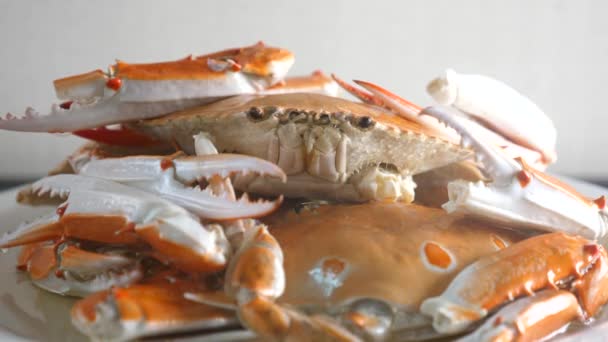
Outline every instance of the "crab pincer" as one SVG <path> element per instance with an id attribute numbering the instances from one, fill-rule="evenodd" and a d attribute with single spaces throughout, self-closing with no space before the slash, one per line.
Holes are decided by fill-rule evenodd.
<path id="1" fill-rule="evenodd" d="M 224 269 L 230 250 L 230 246 L 220 225 L 214 224 L 203 225 L 199 219 L 185 209 L 144 191 L 107 180 L 77 175 L 64 174 L 44 178 L 32 185 L 40 195 L 45 193 L 65 199 L 56 212 L 34 221 L 20 226 L 16 231 L 5 234 L 0 240 L 0 247 L 5 248 L 42 241 L 55 240 L 64 237 L 105 243 L 134 245 L 146 243 L 163 255 L 177 267 L 185 271 L 196 272 L 212 272 Z"/>
<path id="2" fill-rule="evenodd" d="M 43 115 L 31 108 L 26 109 L 24 116 L 18 118 L 9 113 L 0 119 L 0 129 L 37 132 L 69 132 L 147 118 L 151 118 L 210 102 L 226 97 L 241 94 L 254 94 L 281 81 L 293 63 L 295 57 L 287 50 L 267 46 L 261 42 L 248 47 L 230 49 L 202 56 L 190 56 L 174 61 L 144 64 L 133 64 L 120 61 L 109 67 L 108 73 L 99 70 L 55 80 L 54 84 L 57 96 L 63 102 L 52 106 L 50 113 Z"/>
<path id="3" fill-rule="evenodd" d="M 577 290 L 583 313 L 588 317 L 593 316 L 601 305 L 608 299 L 608 281 L 604 280 L 608 258 L 606 252 L 602 246 L 580 237 L 574 237 L 561 233 L 551 233 L 537 236 L 521 241 L 495 253 L 481 258 L 461 271 L 452 281 L 448 287 L 440 296 L 427 299 L 421 305 L 421 312 L 433 317 L 433 327 L 440 333 L 457 333 L 465 330 L 474 322 L 484 317 L 500 304 L 527 294 L 531 295 L 536 291 L 547 288 L 566 288 L 570 285 Z"/>
<path id="4" fill-rule="evenodd" d="M 135 187 L 158 195 L 167 200 L 179 205 L 203 218 L 217 220 L 225 220 L 260 217 L 277 209 L 282 201 L 282 195 L 272 201 L 262 200 L 250 200 L 246 193 L 236 200 L 233 196 L 231 187 L 223 191 L 214 191 L 214 184 L 235 175 L 258 175 L 277 179 L 282 182 L 286 182 L 286 175 L 279 167 L 272 163 L 258 158 L 233 154 L 212 154 L 197 156 L 133 156 L 129 157 L 97 159 L 87 156 L 78 158 L 78 165 L 74 164 L 77 174 L 104 179 Z M 201 188 L 199 183 L 208 184 L 206 188 Z"/>
<path id="5" fill-rule="evenodd" d="M 461 74 L 451 69 L 447 69 L 441 76 L 434 79 L 427 86 L 427 91 L 440 105 L 452 107 L 478 120 L 496 130 L 515 143 L 539 152 L 546 163 L 554 162 L 556 158 L 555 146 L 556 142 L 556 130 L 551 120 L 535 103 L 505 83 L 483 75 Z"/>
<path id="6" fill-rule="evenodd" d="M 456 180 L 447 185 L 449 201 L 442 206 L 449 212 L 460 212 L 473 215 L 481 219 L 494 221 L 524 228 L 538 229 L 548 231 L 561 231 L 594 239 L 605 236 L 608 231 L 608 215 L 604 196 L 594 200 L 587 198 L 565 183 L 531 166 L 522 158 L 512 158 L 468 128 L 469 119 L 461 115 L 454 109 L 438 106 L 426 107 L 421 113 L 431 116 L 453 128 L 462 136 L 461 145 L 472 148 L 484 174 L 491 180 L 487 183 Z"/>

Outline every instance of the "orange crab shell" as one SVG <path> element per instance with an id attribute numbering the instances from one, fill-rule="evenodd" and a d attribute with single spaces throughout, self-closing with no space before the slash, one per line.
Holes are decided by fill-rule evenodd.
<path id="1" fill-rule="evenodd" d="M 327 205 L 299 212 L 283 211 L 265 219 L 284 252 L 284 264 L 287 282 L 286 292 L 278 301 L 291 304 L 330 307 L 361 297 L 376 298 L 417 311 L 418 306 L 424 299 L 441 293 L 453 277 L 463 268 L 481 256 L 490 254 L 522 239 L 523 235 L 456 215 L 447 215 L 441 210 L 410 204 L 378 202 L 360 205 Z M 332 278 L 338 285 L 334 287 L 315 281 L 315 274 L 325 278 L 330 283 Z"/>

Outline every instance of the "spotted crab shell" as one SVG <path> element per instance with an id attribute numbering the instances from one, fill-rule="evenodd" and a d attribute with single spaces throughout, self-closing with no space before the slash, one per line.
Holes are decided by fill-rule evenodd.
<path id="1" fill-rule="evenodd" d="M 485 223 L 471 220 L 459 215 L 448 215 L 442 210 L 410 204 L 378 202 L 360 205 L 325 205 L 315 208 L 302 210 L 298 213 L 285 210 L 266 219 L 273 235 L 282 247 L 287 283 L 285 293 L 279 300 L 290 304 L 307 306 L 318 309 L 331 309 L 360 298 L 374 298 L 390 303 L 396 307 L 416 311 L 423 299 L 440 294 L 460 270 L 480 257 L 494 252 L 522 239 L 524 236 L 512 231 L 497 229 Z"/>

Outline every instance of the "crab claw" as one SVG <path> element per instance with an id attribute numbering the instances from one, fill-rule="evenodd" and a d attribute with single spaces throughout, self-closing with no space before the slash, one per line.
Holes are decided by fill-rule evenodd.
<path id="1" fill-rule="evenodd" d="M 443 75 L 430 82 L 427 87 L 427 91 L 439 104 L 453 107 L 477 119 L 516 143 L 541 153 L 547 164 L 555 160 L 556 130 L 552 122 L 535 103 L 504 83 L 486 76 L 459 74 L 448 68 Z"/>
<path id="2" fill-rule="evenodd" d="M 532 295 L 534 291 L 566 285 L 576 279 L 576 283 L 593 283 L 593 291 L 584 291 L 581 300 L 583 310 L 589 317 L 595 314 L 598 307 L 606 301 L 606 288 L 598 287 L 597 281 L 591 281 L 587 278 L 599 278 L 597 269 L 602 268 L 599 275 L 605 275 L 605 264 L 608 258 L 603 247 L 580 237 L 572 237 L 562 233 L 553 233 L 533 237 L 514 244 L 493 254 L 481 258 L 461 271 L 452 281 L 448 287 L 440 296 L 426 299 L 420 307 L 421 312 L 433 318 L 433 327 L 440 333 L 455 333 L 465 330 L 474 322 L 486 316 L 488 312 L 505 302 L 526 294 Z M 607 285 L 604 281 L 600 285 Z M 589 298 L 591 293 L 594 298 Z"/>
<path id="3" fill-rule="evenodd" d="M 466 124 L 471 120 L 458 114 L 455 109 L 436 106 L 425 108 L 422 113 L 433 117 L 453 128 L 462 136 L 461 145 L 472 148 L 486 175 L 492 181 L 488 184 L 481 182 L 474 183 L 457 180 L 448 184 L 449 201 L 442 206 L 448 212 L 462 212 L 474 215 L 480 218 L 523 227 L 551 231 L 561 231 L 593 239 L 604 236 L 608 231 L 608 219 L 603 198 L 596 200 L 588 199 L 566 184 L 530 166 L 521 158 L 513 159 L 481 138 Z"/>
<path id="4" fill-rule="evenodd" d="M 136 339 L 140 337 L 212 329 L 236 327 L 238 322 L 233 312 L 189 301 L 183 298 L 184 291 L 192 291 L 200 287 L 193 282 L 180 280 L 173 283 L 167 281 L 147 283 L 134 285 L 127 288 L 115 288 L 94 294 L 77 302 L 73 307 L 71 313 L 73 325 L 86 335 L 94 339 L 120 341 Z"/>
<path id="5" fill-rule="evenodd" d="M 235 200 L 225 193 L 217 193 L 210 187 L 202 189 L 198 186 L 190 188 L 191 184 L 203 181 L 207 183 L 212 183 L 216 181 L 214 177 L 226 178 L 236 174 L 242 175 L 253 174 L 277 178 L 283 182 L 287 181 L 285 173 L 276 165 L 258 158 L 233 154 L 209 155 L 183 157 L 141 156 L 118 158 L 96 159 L 91 160 L 87 163 L 79 162 L 81 166 L 75 171 L 82 175 L 110 180 L 139 188 L 148 192 L 157 194 L 170 201 L 187 209 L 201 217 L 217 220 L 237 219 L 242 218 L 263 216 L 277 209 L 282 201 L 282 196 L 273 201 L 260 200 L 251 202 L 246 194 Z"/>
<path id="6" fill-rule="evenodd" d="M 241 94 L 254 94 L 278 82 L 284 77 L 294 61 L 293 55 L 287 50 L 270 47 L 260 43 L 248 47 L 227 50 L 203 56 L 195 57 L 190 56 L 176 61 L 146 64 L 131 64 L 119 61 L 111 67 L 107 75 L 100 70 L 56 80 L 54 84 L 58 98 L 67 102 L 52 106 L 50 113 L 43 115 L 28 107 L 23 117 L 17 118 L 11 113 L 0 119 L 0 129 L 39 132 L 69 132 L 112 124 L 155 117 L 200 105 L 225 97 Z"/>
<path id="7" fill-rule="evenodd" d="M 250 299 L 252 295 L 257 295 L 273 299 L 273 300 L 281 296 L 285 288 L 285 276 L 283 266 L 283 255 L 280 247 L 278 243 L 270 233 L 265 225 L 261 224 L 256 227 L 246 230 L 241 246 L 233 258 L 226 271 L 226 275 L 225 292 L 239 303 Z"/>
<path id="8" fill-rule="evenodd" d="M 226 264 L 230 246 L 219 225 L 202 225 L 199 220 L 183 208 L 143 191 L 106 180 L 82 176 L 65 174 L 44 178 L 32 185 L 32 189 L 40 195 L 47 193 L 53 196 L 68 197 L 55 213 L 35 222 L 23 225 L 13 232 L 7 234 L 0 239 L 0 248 L 8 247 L 63 237 L 71 237 L 85 240 L 117 244 L 146 242 L 179 268 L 185 271 L 198 272 L 207 272 L 221 270 Z"/>
<path id="9" fill-rule="evenodd" d="M 28 272 L 33 283 L 46 290 L 57 294 L 73 296 L 85 296 L 115 286 L 127 286 L 140 280 L 143 276 L 143 269 L 137 260 L 120 254 L 120 250 L 105 250 L 104 253 L 85 250 L 72 243 L 64 243 L 42 242 L 24 246 L 19 258 L 18 268 Z"/>

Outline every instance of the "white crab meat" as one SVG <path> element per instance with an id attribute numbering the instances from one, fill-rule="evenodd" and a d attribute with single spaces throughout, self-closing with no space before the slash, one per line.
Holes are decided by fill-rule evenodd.
<path id="1" fill-rule="evenodd" d="M 273 201 L 259 200 L 252 202 L 246 193 L 238 199 L 233 199 L 231 195 L 224 192 L 216 193 L 209 187 L 202 189 L 199 185 L 191 186 L 202 181 L 209 183 L 215 181 L 214 177 L 220 177 L 224 179 L 237 174 L 263 176 L 276 179 L 280 182 L 286 182 L 286 176 L 281 169 L 274 164 L 255 157 L 231 154 L 209 155 L 185 157 L 137 156 L 118 158 L 93 159 L 89 156 L 74 158 L 79 162 L 71 164 L 75 171 L 81 175 L 105 179 L 131 186 L 156 194 L 172 202 L 185 208 L 199 216 L 207 219 L 222 220 L 263 216 L 277 209 L 282 201 L 282 196 Z"/>
<path id="2" fill-rule="evenodd" d="M 7 247 L 66 236 L 109 243 L 134 243 L 141 239 L 165 256 L 179 268 L 189 271 L 208 271 L 222 269 L 226 264 L 230 250 L 230 246 L 220 226 L 215 224 L 203 225 L 199 219 L 181 207 L 141 190 L 106 180 L 84 176 L 63 174 L 44 178 L 32 184 L 32 190 L 40 195 L 46 194 L 67 198 L 55 213 L 36 221 L 24 224 L 15 231 L 4 235 L 0 240 L 0 246 Z"/>
<path id="3" fill-rule="evenodd" d="M 552 122 L 535 103 L 504 83 L 486 76 L 478 75 L 460 74 L 448 68 L 443 75 L 430 82 L 427 87 L 428 92 L 440 105 L 451 106 L 470 115 L 498 131 L 515 142 L 541 152 L 546 162 L 551 162 L 555 160 L 556 130 Z"/>
<path id="4" fill-rule="evenodd" d="M 152 120 L 141 121 L 128 127 L 164 141 L 174 140 L 188 155 L 196 152 L 195 143 L 192 138 L 202 131 L 208 133 L 219 151 L 233 151 L 237 153 L 255 156 L 277 164 L 289 176 L 286 184 L 270 183 L 255 177 L 237 177 L 235 183 L 236 189 L 266 194 L 281 193 L 289 196 L 338 199 L 352 201 L 364 201 L 369 199 L 410 201 L 413 197 L 413 185 L 410 176 L 469 157 L 471 152 L 445 139 L 442 135 L 434 135 L 424 127 L 397 117 L 378 108 L 337 98 L 313 94 L 285 94 L 256 97 L 239 96 L 187 111 Z M 387 172 L 375 172 L 372 168 L 380 168 Z"/>
<path id="5" fill-rule="evenodd" d="M 474 149 L 477 160 L 481 163 L 484 172 L 491 181 L 490 183 L 479 182 L 475 183 L 457 180 L 448 184 L 449 201 L 442 206 L 449 212 L 463 212 L 485 219 L 522 227 L 551 231 L 561 231 L 594 239 L 604 236 L 608 230 L 608 220 L 604 197 L 594 200 L 588 199 L 569 186 L 548 175 L 529 166 L 521 159 L 515 160 L 508 157 L 498 149 L 487 143 L 469 130 L 465 122 L 469 119 L 455 112 L 452 108 L 435 106 L 424 109 L 422 113 L 433 117 L 453 128 L 462 136 L 461 145 Z"/>

